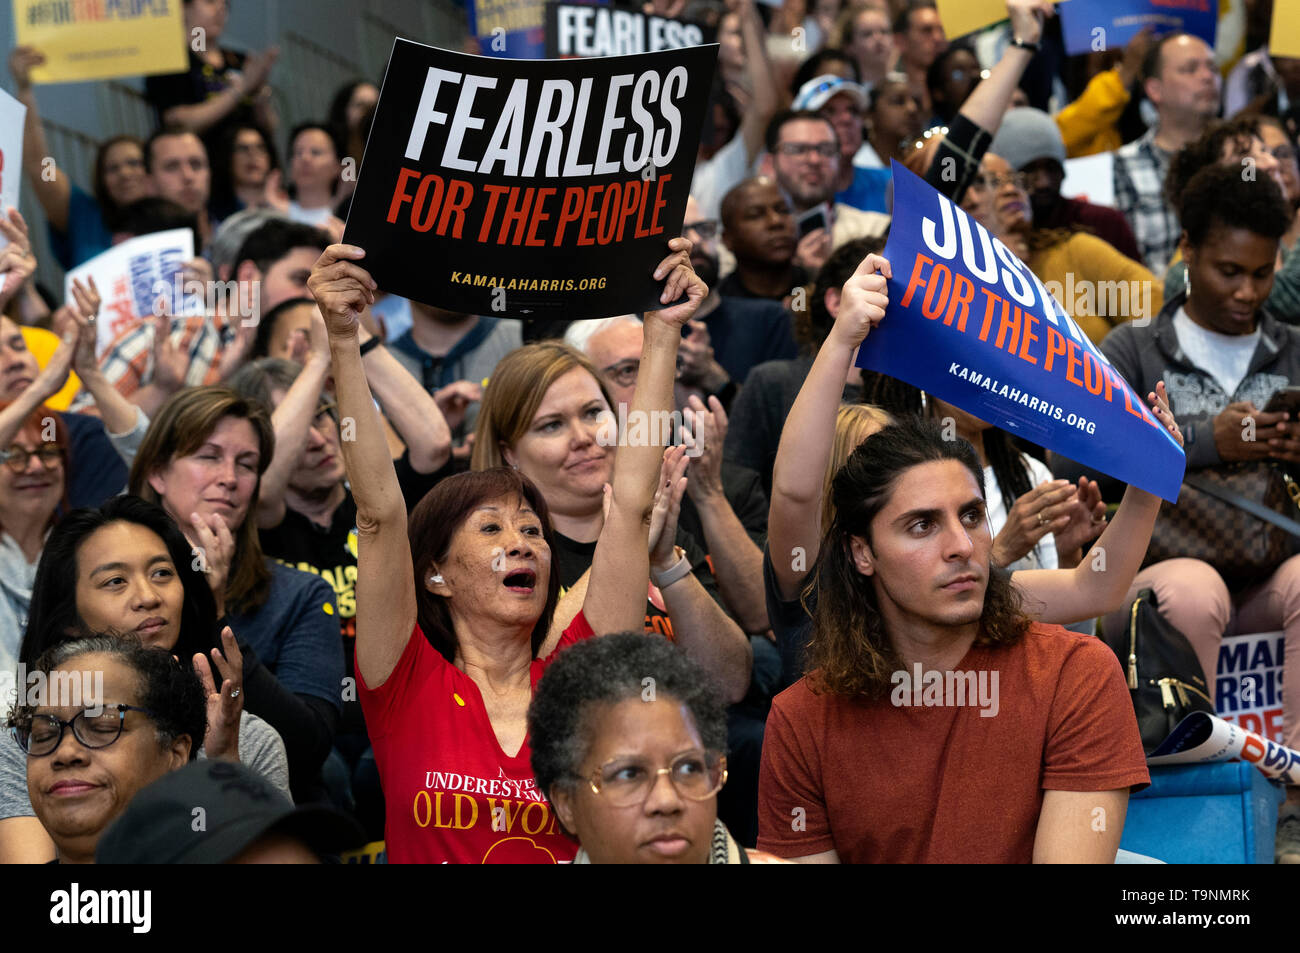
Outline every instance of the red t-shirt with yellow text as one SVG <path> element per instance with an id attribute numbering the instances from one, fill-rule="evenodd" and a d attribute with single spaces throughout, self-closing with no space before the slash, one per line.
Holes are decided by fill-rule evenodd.
<path id="1" fill-rule="evenodd" d="M 1116 656 L 1101 640 L 1038 622 L 1015 646 L 973 646 L 954 668 L 968 679 L 928 705 L 925 694 L 865 700 L 812 692 L 805 677 L 776 697 L 767 720 L 760 773 L 758 848 L 783 857 L 807 856 L 834 849 L 844 863 L 1030 863 L 1045 790 L 1094 792 L 1145 787 L 1149 779 L 1132 701 Z M 986 690 L 963 702 L 972 672 Z"/>
<path id="2" fill-rule="evenodd" d="M 389 863 L 570 863 L 578 851 L 578 843 L 564 834 L 542 792 L 535 787 L 527 738 L 513 757 L 501 750 L 476 683 L 432 648 L 417 623 L 393 672 L 377 690 L 366 686 L 358 671 L 359 693 L 386 800 L 386 849 Z M 549 663 L 566 647 L 594 635 L 581 612 L 566 629 L 555 651 L 545 659 L 532 661 L 531 678 L 534 689 Z"/>

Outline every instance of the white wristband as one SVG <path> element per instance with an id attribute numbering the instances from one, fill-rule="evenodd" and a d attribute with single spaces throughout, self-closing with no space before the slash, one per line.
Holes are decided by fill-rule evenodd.
<path id="1" fill-rule="evenodd" d="M 656 572 L 652 569 L 650 575 L 655 586 L 661 590 L 685 577 L 692 569 L 691 564 L 684 551 L 681 547 L 674 547 L 679 556 L 677 562 L 661 573 Z"/>

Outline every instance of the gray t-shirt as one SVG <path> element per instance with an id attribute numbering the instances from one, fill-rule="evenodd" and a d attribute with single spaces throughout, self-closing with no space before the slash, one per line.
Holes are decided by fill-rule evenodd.
<path id="1" fill-rule="evenodd" d="M 287 758 L 284 744 L 277 731 L 266 721 L 248 712 L 242 712 L 239 733 L 240 760 L 247 767 L 259 773 L 287 798 L 292 799 L 289 788 Z M 5 736 L 0 738 L 0 820 L 17 817 L 35 817 L 27 791 L 26 772 L 26 755 L 9 733 L 5 731 Z M 205 757 L 201 748 L 198 757 Z"/>

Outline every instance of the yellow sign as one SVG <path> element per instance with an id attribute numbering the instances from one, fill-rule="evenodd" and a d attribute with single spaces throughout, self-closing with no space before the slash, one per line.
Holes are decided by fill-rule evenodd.
<path id="1" fill-rule="evenodd" d="M 31 71 L 34 83 L 48 83 L 99 80 L 117 77 L 185 72 L 188 68 L 188 48 L 181 0 L 13 0 L 17 45 L 32 46 L 45 55 L 46 64 Z"/>
<path id="2" fill-rule="evenodd" d="M 938 13 L 947 38 L 953 40 L 1007 19 L 1007 7 L 1006 0 L 937 0 Z"/>
<path id="3" fill-rule="evenodd" d="M 1300 56 L 1300 0 L 1274 0 L 1268 51 L 1271 55 L 1294 58 Z"/>

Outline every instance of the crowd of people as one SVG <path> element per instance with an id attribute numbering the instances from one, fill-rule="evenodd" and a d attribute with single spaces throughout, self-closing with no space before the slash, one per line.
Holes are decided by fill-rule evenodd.
<path id="1" fill-rule="evenodd" d="M 1151 781 L 1125 670 L 1102 636 L 1124 631 L 1137 594 L 1151 589 L 1162 617 L 1190 641 L 1211 699 L 1225 634 L 1284 631 L 1284 744 L 1300 751 L 1300 548 L 1289 536 L 1260 564 L 1167 543 L 1160 500 L 853 360 L 862 342 L 888 318 L 894 160 L 952 200 L 1051 287 L 1131 286 L 1133 295 L 1065 294 L 1060 303 L 1185 450 L 1189 474 L 1256 465 L 1274 483 L 1300 458 L 1300 402 L 1266 411 L 1276 392 L 1300 385 L 1299 62 L 1267 53 L 1268 0 L 1233 7 L 1240 49 L 1215 49 L 1193 34 L 1141 32 L 1125 48 L 1067 58 L 1051 3 L 1006 0 L 1007 21 L 951 44 L 932 0 L 648 1 L 646 10 L 710 24 L 721 46 L 684 223 L 662 248 L 660 309 L 587 321 L 534 322 L 457 312 L 385 292 L 342 230 L 379 93 L 376 76 L 341 85 L 326 116 L 282 129 L 271 92 L 277 38 L 248 53 L 224 46 L 227 0 L 184 0 L 186 26 L 208 37 L 186 72 L 145 81 L 158 126 L 146 140 L 116 134 L 99 144 L 92 182 L 76 183 L 51 156 L 31 75 L 43 52 L 20 46 L 8 60 L 17 97 L 27 106 L 22 171 L 45 221 L 0 213 L 0 666 L 15 688 L 0 756 L 0 862 L 374 862 L 440 863 L 1115 862 L 1129 796 Z M 158 312 L 100 341 L 101 289 L 78 280 L 66 302 L 40 279 L 30 236 L 40 227 L 64 270 L 135 236 L 188 227 L 197 253 L 182 275 L 221 290 L 202 314 Z M 1111 153 L 1114 205 L 1093 204 L 1064 187 L 1069 159 Z M 1300 788 L 1289 788 L 1279 819 L 1275 859 L 1300 864 Z M 678 413 L 669 444 L 625 439 L 618 421 Z M 969 682 L 968 702 L 920 702 L 935 676 Z M 90 685 L 94 698 L 33 697 L 28 685 Z M 207 807 L 207 828 L 189 823 L 193 804 Z"/>

